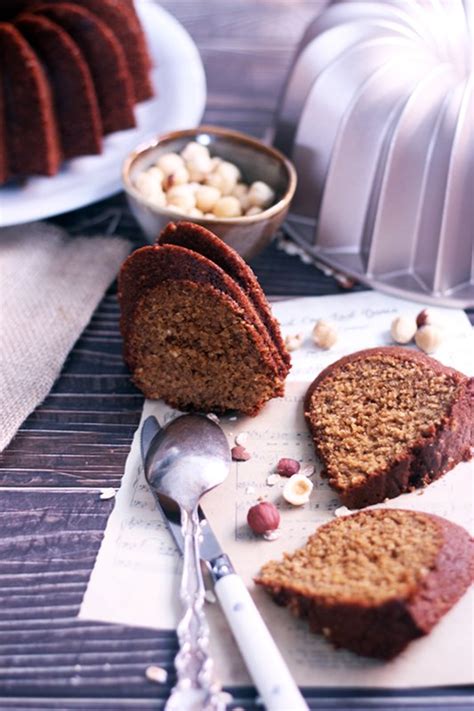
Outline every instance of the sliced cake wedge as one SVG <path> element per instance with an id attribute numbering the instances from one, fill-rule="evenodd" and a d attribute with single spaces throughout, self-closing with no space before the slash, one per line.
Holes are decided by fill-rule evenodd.
<path id="1" fill-rule="evenodd" d="M 283 395 L 285 378 L 289 368 L 283 359 L 280 349 L 262 320 L 253 302 L 235 280 L 217 264 L 198 252 L 176 244 L 158 244 L 136 250 L 124 263 L 119 277 L 119 297 L 121 308 L 121 330 L 124 341 L 124 357 L 131 370 L 133 380 L 146 396 L 153 399 L 162 398 L 177 409 L 219 412 L 234 410 L 251 415 L 256 414 L 267 400 Z"/>
<path id="2" fill-rule="evenodd" d="M 362 655 L 388 660 L 400 653 L 411 641 L 428 633 L 465 592 L 472 582 L 474 574 L 474 542 L 463 528 L 444 519 L 430 514 L 398 509 L 379 509 L 361 512 L 334 520 L 320 527 L 304 546 L 279 561 L 271 561 L 263 566 L 255 582 L 265 588 L 278 604 L 285 605 L 297 616 L 308 619 L 311 631 L 324 635 L 335 647 L 343 647 Z"/>
<path id="3" fill-rule="evenodd" d="M 323 465 L 323 474 L 348 508 L 358 508 L 377 503 L 433 481 L 462 461 L 472 457 L 474 444 L 474 380 L 422 353 L 401 347 L 381 347 L 358 352 L 343 358 L 326 368 L 309 387 L 305 402 L 305 416 L 313 438 L 316 452 Z"/>

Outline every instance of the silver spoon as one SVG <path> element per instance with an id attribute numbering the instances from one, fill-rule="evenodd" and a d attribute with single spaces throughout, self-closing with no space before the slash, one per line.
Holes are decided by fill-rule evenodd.
<path id="1" fill-rule="evenodd" d="M 231 458 L 228 442 L 221 428 L 208 418 L 201 415 L 184 415 L 174 420 L 154 437 L 147 455 L 145 474 L 150 487 L 162 498 L 166 497 L 179 506 L 184 543 L 183 558 L 183 570 L 180 593 L 184 614 L 176 630 L 180 648 L 175 660 L 177 682 L 166 704 L 166 711 L 222 711 L 226 706 L 219 697 L 219 686 L 213 682 L 213 663 L 208 653 L 209 631 L 203 610 L 205 593 L 200 564 L 199 540 L 200 532 L 198 505 L 202 496 L 224 481 L 228 474 Z"/>

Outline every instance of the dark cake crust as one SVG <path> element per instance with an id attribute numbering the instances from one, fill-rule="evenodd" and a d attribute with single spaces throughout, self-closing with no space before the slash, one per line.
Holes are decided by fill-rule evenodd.
<path id="1" fill-rule="evenodd" d="M 45 17 L 26 13 L 15 19 L 15 26 L 28 41 L 46 68 L 57 119 L 63 157 L 67 159 L 80 155 L 100 153 L 102 144 L 102 128 L 99 110 L 92 80 L 88 67 L 76 44 L 61 27 Z M 68 81 L 63 81 L 66 74 Z"/>
<path id="2" fill-rule="evenodd" d="M 405 599 L 387 599 L 384 603 L 377 605 L 333 601 L 331 605 L 301 594 L 289 584 L 283 587 L 258 577 L 254 581 L 265 587 L 277 604 L 287 606 L 296 616 L 308 619 L 311 631 L 323 635 L 336 647 L 342 647 L 361 655 L 383 659 L 390 659 L 398 655 L 411 641 L 429 633 L 440 619 L 462 596 L 474 580 L 474 541 L 463 528 L 443 518 L 430 514 L 422 514 L 435 522 L 441 535 L 441 543 L 435 563 L 415 590 Z M 380 510 L 362 512 L 354 515 L 362 516 L 379 515 L 385 512 Z M 324 526 L 332 526 L 333 521 Z"/>
<path id="3" fill-rule="evenodd" d="M 460 394 L 438 426 L 433 426 L 430 433 L 414 443 L 404 457 L 392 462 L 387 469 L 375 472 L 364 483 L 341 490 L 323 467 L 322 475 L 329 478 L 330 485 L 337 490 L 343 504 L 352 509 L 356 509 L 383 501 L 387 498 L 393 498 L 413 488 L 424 486 L 437 479 L 462 461 L 467 461 L 473 456 L 474 438 L 474 378 L 469 378 L 453 368 L 449 368 L 421 352 L 397 347 L 381 347 L 360 351 L 342 358 L 322 371 L 309 387 L 305 399 L 304 407 L 306 420 L 314 441 L 315 450 L 324 467 L 325 462 L 317 441 L 317 433 L 311 421 L 311 401 L 313 393 L 321 382 L 345 365 L 375 354 L 388 355 L 398 359 L 418 362 L 428 367 L 434 372 L 450 376 L 459 384 Z"/>
<path id="4" fill-rule="evenodd" d="M 5 118 L 5 139 L 8 161 L 5 173 L 9 177 L 39 174 L 52 175 L 57 172 L 61 159 L 57 127 L 53 110 L 51 93 L 46 77 L 36 55 L 27 42 L 11 23 L 0 23 L 0 87 L 3 91 Z M 15 71 L 21 66 L 21 72 Z"/>
<path id="5" fill-rule="evenodd" d="M 65 2 L 55 4 L 46 2 L 33 7 L 32 12 L 41 14 L 64 28 L 76 43 L 88 63 L 98 100 L 104 134 L 135 126 L 133 89 L 124 51 L 112 31 L 99 17 L 82 7 Z"/>

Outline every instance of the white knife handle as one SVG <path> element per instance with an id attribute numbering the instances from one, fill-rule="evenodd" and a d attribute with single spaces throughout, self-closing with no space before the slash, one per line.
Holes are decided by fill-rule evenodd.
<path id="1" fill-rule="evenodd" d="M 215 591 L 242 655 L 267 711 L 307 711 L 308 707 L 295 683 L 281 654 L 241 578 L 234 573 L 221 577 L 215 584 Z"/>

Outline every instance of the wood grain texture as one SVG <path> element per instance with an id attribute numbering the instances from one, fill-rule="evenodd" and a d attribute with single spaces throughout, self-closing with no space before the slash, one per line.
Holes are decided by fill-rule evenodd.
<path id="1" fill-rule="evenodd" d="M 118 328 L 119 313 L 114 286 L 108 292 L 69 356 L 52 392 L 26 421 L 0 459 L 0 709 L 162 709 L 172 681 L 176 640 L 174 634 L 77 620 L 77 615 L 113 501 L 100 501 L 98 488 L 119 485 L 129 447 L 141 413 L 143 398 L 130 381 L 121 357 L 121 341 Z M 326 5 L 326 0 L 166 0 L 162 4 L 180 20 L 196 40 L 205 62 L 209 92 L 205 121 L 234 127 L 261 137 L 270 125 L 292 53 L 307 22 Z M 396 709 L 471 708 L 472 689 L 405 692 L 318 690 L 304 690 L 311 709 Z M 266 293 L 272 295 L 310 295 L 338 293 L 338 283 L 295 257 L 289 257 L 271 246 L 252 263 Z M 144 239 L 121 194 L 112 198 L 55 219 L 72 234 L 116 233 L 131 238 L 138 246 Z M 145 668 L 155 663 L 170 671 L 169 683 L 161 686 L 146 681 Z M 256 711 L 255 692 L 251 688 L 236 691 L 234 706 Z"/>

